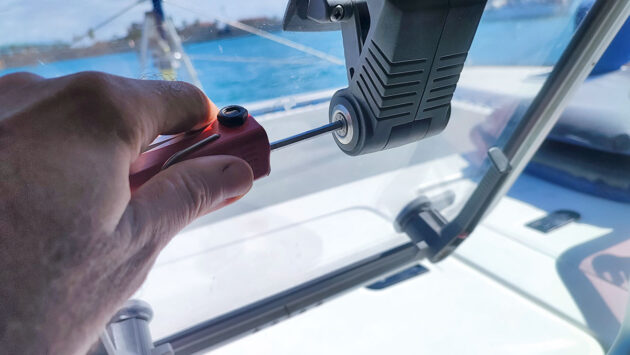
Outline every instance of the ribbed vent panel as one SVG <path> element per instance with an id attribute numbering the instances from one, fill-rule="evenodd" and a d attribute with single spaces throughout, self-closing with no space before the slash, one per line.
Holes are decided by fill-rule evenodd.
<path id="1" fill-rule="evenodd" d="M 448 55 L 439 58 L 429 86 L 424 98 L 423 112 L 430 112 L 448 107 L 454 93 L 459 76 L 463 68 L 468 53 L 457 53 Z"/>
<path id="2" fill-rule="evenodd" d="M 426 69 L 427 59 L 421 59 L 402 61 L 394 61 L 388 57 L 374 41 L 370 41 L 364 50 L 365 58 L 359 72 L 357 83 L 364 99 L 372 113 L 379 120 L 384 120 L 412 115 L 418 107 L 413 103 L 419 101 L 416 97 L 421 90 L 421 82 L 422 76 Z"/>

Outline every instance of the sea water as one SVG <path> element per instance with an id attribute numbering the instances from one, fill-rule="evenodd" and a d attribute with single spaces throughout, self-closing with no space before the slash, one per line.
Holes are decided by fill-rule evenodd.
<path id="1" fill-rule="evenodd" d="M 252 35 L 184 45 L 185 51 L 190 56 L 200 81 L 207 95 L 219 106 L 238 103 L 242 104 L 296 94 L 347 86 L 347 77 L 344 65 L 320 58 L 258 36 Z M 467 65 L 553 65 L 562 53 L 575 29 L 572 10 L 563 15 L 525 19 L 482 21 L 467 60 Z M 46 63 L 0 71 L 0 75 L 17 71 L 30 71 L 46 77 L 55 77 L 86 70 L 95 70 L 135 78 L 153 78 L 155 74 L 141 72 L 137 52 L 124 52 L 95 57 L 90 57 Z M 307 33 L 277 32 L 276 35 L 344 60 L 341 32 L 323 32 Z M 421 42 L 412 45 L 422 46 Z"/>

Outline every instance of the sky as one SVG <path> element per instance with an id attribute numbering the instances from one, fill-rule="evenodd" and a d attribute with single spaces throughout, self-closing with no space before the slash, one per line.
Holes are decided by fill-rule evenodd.
<path id="1" fill-rule="evenodd" d="M 0 46 L 16 43 L 45 43 L 57 41 L 70 42 L 74 36 L 84 35 L 90 28 L 137 1 L 138 0 L 83 0 L 79 1 L 57 0 L 1 0 L 0 5 Z M 212 21 L 215 17 L 232 20 L 259 16 L 282 17 L 288 0 L 164 0 L 165 13 L 173 18 L 174 23 L 178 26 L 184 21 L 191 22 L 197 19 L 204 21 Z M 151 8 L 151 1 L 146 0 L 95 33 L 96 39 L 107 39 L 125 34 L 130 22 L 142 22 L 145 12 Z"/>

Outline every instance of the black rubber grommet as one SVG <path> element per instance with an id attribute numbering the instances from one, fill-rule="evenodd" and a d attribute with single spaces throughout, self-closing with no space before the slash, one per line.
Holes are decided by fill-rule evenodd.
<path id="1" fill-rule="evenodd" d="M 219 110 L 218 117 L 219 123 L 225 126 L 230 127 L 236 127 L 244 124 L 246 120 L 249 115 L 248 111 L 244 107 L 236 105 L 230 105 L 224 107 Z"/>

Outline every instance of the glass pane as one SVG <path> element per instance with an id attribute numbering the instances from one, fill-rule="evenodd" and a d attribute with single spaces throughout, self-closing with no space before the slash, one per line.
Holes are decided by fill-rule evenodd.
<path id="1" fill-rule="evenodd" d="M 482 19 L 453 100 L 450 122 L 444 133 L 406 146 L 357 157 L 345 156 L 328 135 L 272 153 L 272 175 L 256 182 L 251 192 L 238 203 L 200 219 L 183 231 L 164 251 L 137 296 L 154 306 L 153 336 L 163 337 L 282 291 L 343 266 L 409 241 L 394 230 L 392 221 L 405 205 L 423 194 L 443 205 L 440 212 L 449 220 L 456 216 L 487 169 L 486 149 L 504 142 L 531 100 L 535 96 L 576 29 L 575 11 L 580 1 L 534 1 L 491 1 Z M 85 70 L 97 70 L 135 78 L 159 78 L 187 80 L 200 86 L 217 105 L 244 104 L 266 129 L 271 141 L 328 123 L 328 101 L 335 90 L 347 85 L 340 32 L 289 33 L 280 31 L 285 0 L 263 2 L 252 0 L 209 1 L 191 0 L 164 3 L 165 18 L 161 27 L 149 1 L 85 1 L 78 4 L 56 1 L 13 1 L 0 8 L 0 75 L 25 69 L 49 78 Z"/>

